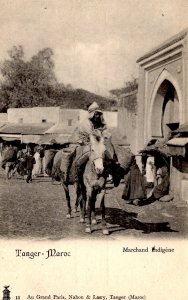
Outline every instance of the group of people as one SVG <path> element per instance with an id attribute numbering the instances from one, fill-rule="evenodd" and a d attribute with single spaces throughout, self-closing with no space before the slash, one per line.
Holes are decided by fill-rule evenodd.
<path id="1" fill-rule="evenodd" d="M 156 168 L 155 163 L 155 158 L 149 155 L 147 158 L 148 161 L 142 173 L 138 166 L 134 157 L 130 166 L 127 173 L 124 178 L 125 180 L 125 184 L 123 193 L 122 198 L 128 203 L 141 206 L 144 205 L 149 204 L 157 200 L 161 199 L 169 193 L 170 180 L 169 171 L 167 164 L 161 160 L 161 164 L 160 167 Z"/>
<path id="2" fill-rule="evenodd" d="M 32 176 L 36 176 L 40 175 L 42 167 L 41 149 L 40 147 L 36 147 L 32 150 L 29 146 L 27 150 L 19 149 L 11 144 L 10 145 L 6 145 L 4 149 L 1 161 L 1 167 L 5 169 L 5 173 L 7 180 L 17 172 L 22 176 L 26 175 L 26 182 L 31 184 L 32 180 Z"/>
<path id="3" fill-rule="evenodd" d="M 82 147 L 88 143 L 90 135 L 95 129 L 99 130 L 104 137 L 108 145 L 108 149 L 107 154 L 109 160 L 113 161 L 115 165 L 121 164 L 118 157 L 119 153 L 112 144 L 111 139 L 111 133 L 105 122 L 102 111 L 96 102 L 93 102 L 88 108 L 88 118 L 83 121 L 75 130 L 70 140 L 71 146 L 69 149 L 72 154 L 78 146 Z M 123 176 L 125 182 L 124 189 L 122 197 L 127 203 L 138 205 L 143 201 L 148 198 L 147 191 L 148 187 L 144 175 L 140 170 L 138 166 L 136 160 L 136 156 L 129 150 L 129 157 L 127 160 L 128 162 L 126 166 L 122 166 L 123 172 L 121 175 L 117 174 L 112 174 L 114 185 L 117 187 Z M 42 166 L 41 153 L 41 149 L 39 146 L 34 149 L 34 154 L 30 148 L 25 154 L 21 149 L 17 154 L 17 157 L 27 174 L 26 182 L 29 183 L 32 181 L 32 176 L 36 176 L 41 173 Z M 157 199 L 168 192 L 169 184 L 169 176 L 168 169 L 164 165 L 160 170 L 161 174 L 159 175 L 160 179 L 156 185 L 150 186 L 150 190 L 149 199 Z M 10 160 L 6 160 L 5 154 L 4 156 L 4 160 L 2 164 L 5 163 L 5 165 L 12 163 Z M 67 164 L 67 170 L 65 170 L 65 181 L 68 176 L 69 167 Z"/>

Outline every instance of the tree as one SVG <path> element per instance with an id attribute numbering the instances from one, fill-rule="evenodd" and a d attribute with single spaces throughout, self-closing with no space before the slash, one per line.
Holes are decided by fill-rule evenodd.
<path id="1" fill-rule="evenodd" d="M 20 108 L 21 107 L 46 106 L 59 106 L 61 105 L 66 108 L 82 108 L 86 109 L 93 101 L 97 101 L 102 109 L 110 109 L 116 107 L 116 101 L 105 98 L 94 94 L 82 89 L 74 89 L 71 84 L 65 85 L 57 81 L 54 71 L 53 52 L 52 48 L 45 48 L 41 50 L 28 61 L 25 60 L 24 55 L 24 51 L 22 46 L 14 46 L 8 52 L 9 58 L 0 64 L 0 70 L 4 79 L 0 83 L 0 97 L 1 101 L 0 106 L 0 112 L 6 112 L 7 108 L 12 107 Z"/>
<path id="2" fill-rule="evenodd" d="M 53 94 L 54 86 L 58 84 L 54 72 L 54 64 L 52 59 L 53 55 L 52 49 L 46 48 L 40 51 L 28 61 L 24 61 L 24 52 L 22 46 L 15 46 L 10 50 L 8 51 L 9 55 L 9 59 L 5 60 L 0 66 L 0 69 L 3 77 L 3 81 L 1 83 L 0 96 L 2 101 L 0 109 L 3 110 L 9 107 L 24 107 L 42 105 L 52 105 L 55 101 L 51 98 L 51 94 Z"/>
<path id="3" fill-rule="evenodd" d="M 137 101 L 138 83 L 138 79 L 132 77 L 132 80 L 125 82 L 124 87 L 123 87 L 119 89 L 114 89 L 109 91 L 113 98 L 118 100 L 119 106 L 119 107 L 123 106 L 126 107 L 129 112 L 137 113 Z"/>
<path id="4" fill-rule="evenodd" d="M 133 79 L 124 83 L 124 87 L 123 87 L 119 89 L 114 89 L 109 91 L 112 96 L 118 98 L 122 96 L 124 94 L 129 93 L 138 89 L 138 79 L 133 77 L 131 78 Z"/>

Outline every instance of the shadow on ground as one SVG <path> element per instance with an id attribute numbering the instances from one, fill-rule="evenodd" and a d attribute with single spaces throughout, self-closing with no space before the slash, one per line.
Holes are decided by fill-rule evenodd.
<path id="1" fill-rule="evenodd" d="M 169 222 L 150 223 L 146 223 L 142 222 L 137 219 L 137 213 L 129 212 L 116 208 L 106 208 L 106 220 L 107 222 L 116 226 L 113 231 L 113 227 L 110 228 L 110 231 L 111 235 L 114 231 L 121 230 L 128 230 L 133 229 L 138 230 L 143 232 L 141 233 L 147 234 L 155 232 L 177 232 L 179 231 L 172 230 L 170 227 Z M 97 209 L 96 212 L 97 215 L 101 214 L 100 209 Z M 118 225 L 119 229 L 117 227 Z"/>

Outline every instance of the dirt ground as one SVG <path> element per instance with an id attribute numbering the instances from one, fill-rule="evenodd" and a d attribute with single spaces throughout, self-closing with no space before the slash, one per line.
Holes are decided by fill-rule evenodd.
<path id="1" fill-rule="evenodd" d="M 0 174 L 0 236 L 4 238 L 12 238 L 51 239 L 51 240 L 84 238 L 85 239 L 112 239 L 116 240 L 120 237 L 155 238 L 186 238 L 188 231 L 188 224 L 187 220 L 188 212 L 188 205 L 186 201 L 182 202 L 174 199 L 170 202 L 163 203 L 158 201 L 141 207 L 125 203 L 121 198 L 123 187 L 123 182 L 117 189 L 108 184 L 107 188 L 105 201 L 106 205 L 107 221 L 110 233 L 108 236 L 103 236 L 101 228 L 101 219 L 100 210 L 97 202 L 97 225 L 94 225 L 92 234 L 85 233 L 85 224 L 79 224 L 79 212 L 73 213 L 70 219 L 66 219 L 67 208 L 65 198 L 62 187 L 57 181 L 53 186 L 49 177 L 39 177 L 34 179 L 32 183 L 28 184 L 21 177 L 17 176 L 9 180 L 5 180 L 2 168 Z M 75 192 L 74 187 L 71 187 L 72 206 L 74 206 Z"/>

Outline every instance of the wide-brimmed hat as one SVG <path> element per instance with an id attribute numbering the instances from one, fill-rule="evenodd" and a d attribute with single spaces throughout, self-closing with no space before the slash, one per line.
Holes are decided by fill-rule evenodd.
<path id="1" fill-rule="evenodd" d="M 101 109 L 100 109 L 98 104 L 95 102 L 94 102 L 89 106 L 88 110 L 89 114 L 89 118 L 93 118 L 95 112 L 98 112 L 102 114 L 103 113 Z"/>

